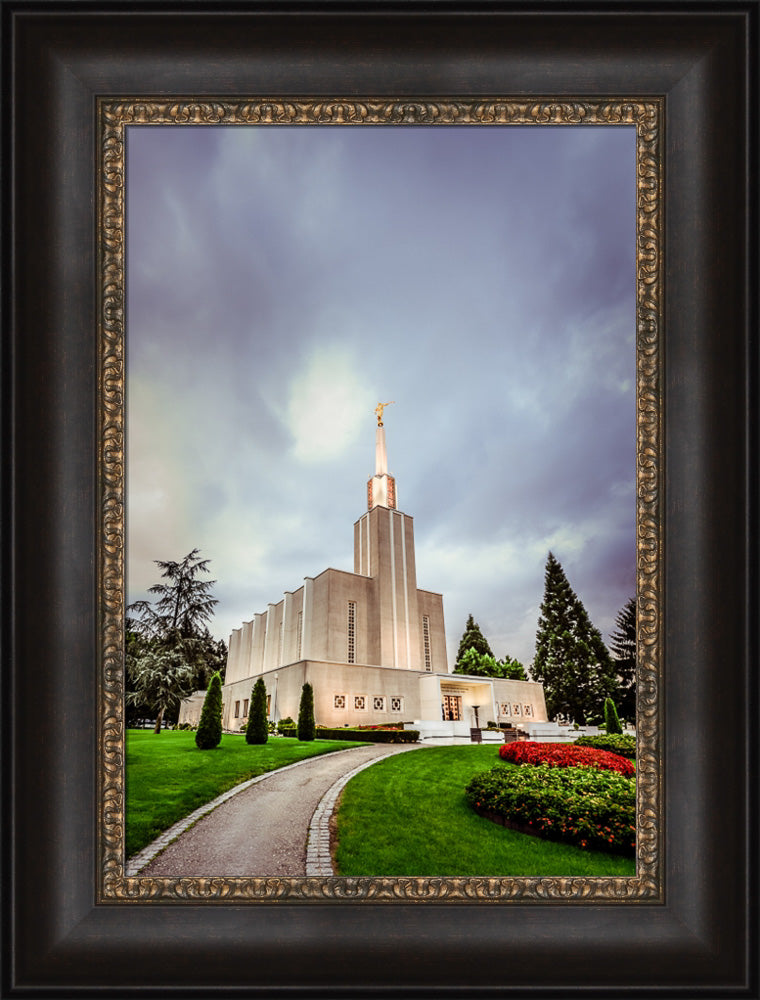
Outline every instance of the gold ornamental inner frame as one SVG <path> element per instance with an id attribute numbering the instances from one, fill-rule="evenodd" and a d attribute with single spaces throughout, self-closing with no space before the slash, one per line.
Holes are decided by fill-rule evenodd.
<path id="1" fill-rule="evenodd" d="M 98 429 L 100 516 L 99 538 L 98 793 L 98 896 L 100 902 L 223 903 L 458 903 L 655 903 L 664 901 L 661 732 L 662 622 L 662 320 L 663 282 L 662 237 L 662 139 L 665 105 L 659 98 L 559 99 L 548 96 L 527 101 L 504 97 L 469 99 L 241 98 L 99 99 L 97 107 L 99 420 Z M 630 877 L 361 877 L 127 877 L 124 850 L 125 719 L 124 706 L 125 524 L 125 222 L 125 131 L 130 125 L 254 125 L 272 128 L 282 125 L 418 126 L 455 125 L 466 127 L 628 125 L 636 128 L 636 416 L 637 738 L 637 805 L 636 876 Z"/>

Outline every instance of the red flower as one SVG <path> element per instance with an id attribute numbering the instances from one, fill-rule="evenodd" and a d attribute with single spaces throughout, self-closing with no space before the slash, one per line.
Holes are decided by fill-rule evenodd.
<path id="1" fill-rule="evenodd" d="M 554 743 L 544 743 L 529 741 L 502 744 L 499 750 L 499 755 L 502 760 L 520 765 L 527 764 L 531 765 L 544 764 L 555 767 L 569 767 L 586 766 L 615 771 L 626 777 L 632 777 L 635 772 L 633 762 L 617 754 L 595 748 Z"/>

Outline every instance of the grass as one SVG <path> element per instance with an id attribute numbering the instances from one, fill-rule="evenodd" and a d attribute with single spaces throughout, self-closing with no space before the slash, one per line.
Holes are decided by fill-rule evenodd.
<path id="1" fill-rule="evenodd" d="M 464 788 L 472 776 L 498 763 L 497 749 L 492 746 L 452 746 L 420 749 L 383 760 L 355 776 L 345 788 L 337 817 L 336 871 L 342 876 L 635 876 L 635 861 L 631 858 L 577 848 L 512 831 L 479 816 L 467 805 Z"/>
<path id="2" fill-rule="evenodd" d="M 173 824 L 232 787 L 258 775 L 310 757 L 366 744 L 351 742 L 318 740 L 303 743 L 291 738 L 270 737 L 265 745 L 249 745 L 242 734 L 224 734 L 219 748 L 202 751 L 195 746 L 195 733 L 190 731 L 163 731 L 158 735 L 146 730 L 128 730 L 126 740 L 126 856 L 131 857 Z"/>

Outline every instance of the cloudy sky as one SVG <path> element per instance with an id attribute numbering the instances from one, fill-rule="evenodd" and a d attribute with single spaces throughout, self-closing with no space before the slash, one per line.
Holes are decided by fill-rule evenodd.
<path id="1" fill-rule="evenodd" d="M 620 608 L 635 591 L 635 132 L 631 127 L 319 127 L 145 126 L 127 130 L 127 462 L 128 602 L 140 598 L 158 578 L 154 559 L 179 559 L 195 546 L 209 559 L 219 602 L 212 630 L 220 638 L 327 567 L 353 570 L 353 524 L 366 507 L 366 480 L 374 471 L 375 405 L 395 399 L 385 413 L 389 471 L 396 476 L 399 508 L 414 517 L 419 587 L 442 592 L 451 668 L 468 613 L 472 612 L 497 654 L 532 660 L 547 552 L 553 551 L 605 639 Z"/>

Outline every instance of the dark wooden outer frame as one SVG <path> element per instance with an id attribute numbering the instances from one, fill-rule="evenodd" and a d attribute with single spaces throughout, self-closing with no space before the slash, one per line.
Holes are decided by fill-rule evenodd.
<path id="1" fill-rule="evenodd" d="M 217 10 L 7 2 L 3 4 L 4 68 L 5 258 L 4 412 L 11 444 L 4 499 L 4 649 L 7 673 L 3 756 L 9 764 L 4 862 L 13 881 L 5 897 L 4 995 L 225 995 L 387 995 L 621 993 L 757 996 L 757 817 L 751 775 L 757 752 L 754 602 L 757 598 L 756 379 L 756 204 L 757 4 L 545 6 L 239 7 Z M 98 509 L 95 153 L 96 97 L 143 94 L 483 95 L 664 96 L 666 109 L 664 396 L 664 621 L 665 902 L 649 905 L 371 906 L 96 905 L 97 698 L 99 513 Z"/>

